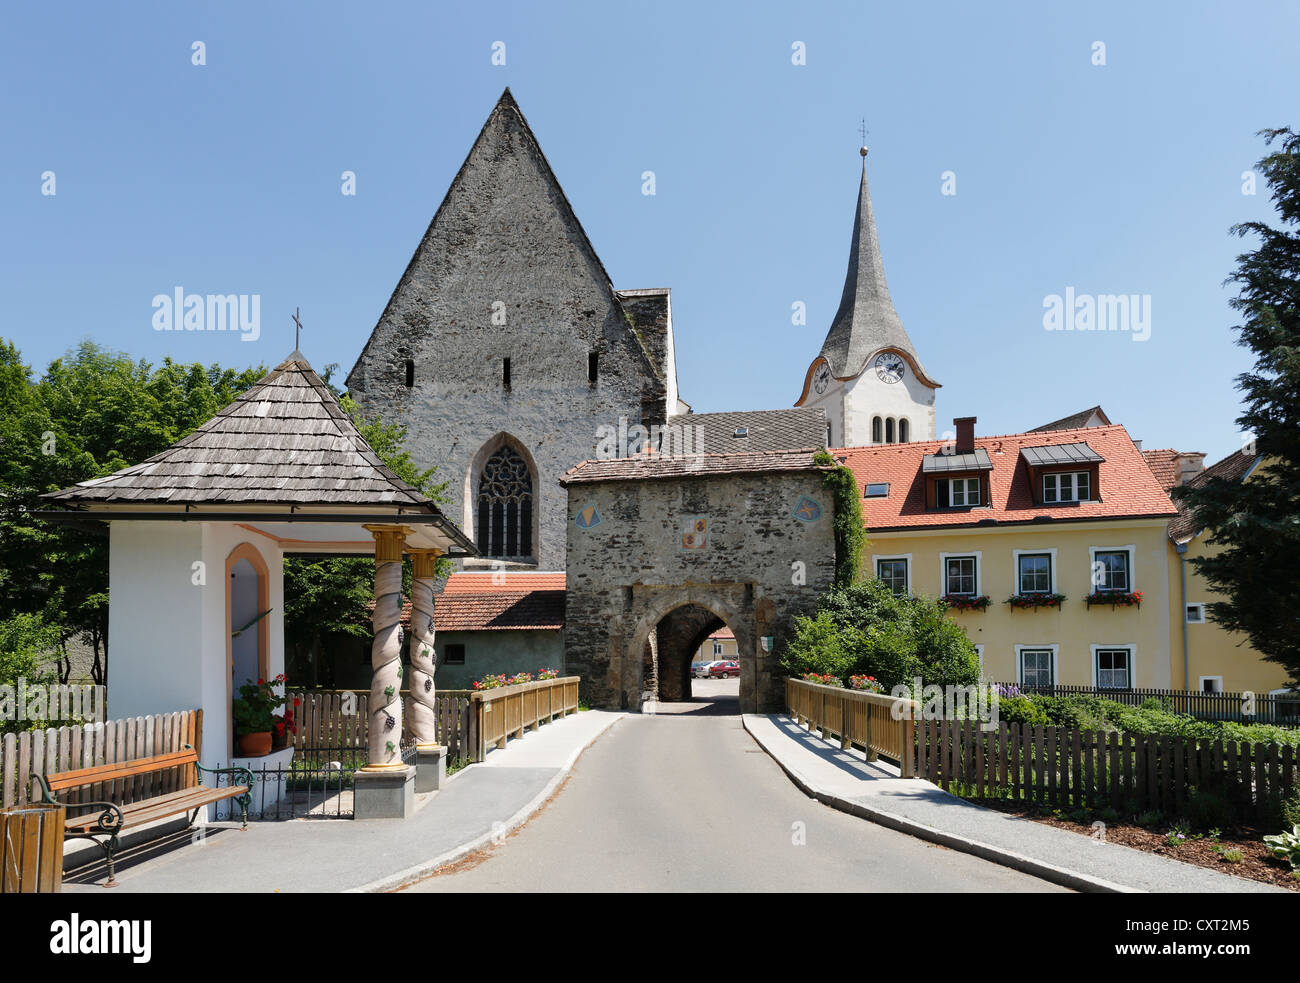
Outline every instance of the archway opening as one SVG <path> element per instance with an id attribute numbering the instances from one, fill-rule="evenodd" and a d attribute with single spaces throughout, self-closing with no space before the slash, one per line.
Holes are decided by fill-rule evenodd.
<path id="1" fill-rule="evenodd" d="M 666 704 L 690 704 L 693 711 L 738 714 L 742 675 L 753 671 L 748 659 L 742 658 L 735 631 L 716 612 L 700 604 L 687 603 L 664 614 L 650 632 L 642 653 L 642 674 L 646 687 L 643 702 L 652 700 L 661 708 Z"/>

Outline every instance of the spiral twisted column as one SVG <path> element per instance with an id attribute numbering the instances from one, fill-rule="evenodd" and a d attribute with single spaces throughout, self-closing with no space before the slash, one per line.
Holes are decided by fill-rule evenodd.
<path id="1" fill-rule="evenodd" d="M 371 531 L 375 539 L 375 600 L 373 616 L 372 671 L 368 727 L 368 763 L 363 770 L 379 770 L 405 767 L 401 760 L 402 710 L 399 624 L 401 603 L 402 559 L 406 536 L 413 531 L 409 527 L 398 525 L 368 525 L 364 527 Z"/>
<path id="2" fill-rule="evenodd" d="M 435 664 L 433 606 L 436 563 L 442 551 L 435 549 L 409 550 L 413 564 L 411 632 L 409 661 L 410 665 L 410 690 L 412 696 L 410 730 L 418 746 L 432 746 L 437 744 L 434 674 Z"/>

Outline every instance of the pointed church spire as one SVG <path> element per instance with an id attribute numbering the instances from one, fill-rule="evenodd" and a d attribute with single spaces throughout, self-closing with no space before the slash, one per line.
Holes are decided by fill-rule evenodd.
<path id="1" fill-rule="evenodd" d="M 867 146 L 860 149 L 862 159 L 862 173 L 847 273 L 840 305 L 819 354 L 827 359 L 835 376 L 842 378 L 856 377 L 865 370 L 867 361 L 883 348 L 891 348 L 905 353 L 913 363 L 917 377 L 931 385 L 938 385 L 929 380 L 893 305 L 886 282 L 866 172 Z"/>

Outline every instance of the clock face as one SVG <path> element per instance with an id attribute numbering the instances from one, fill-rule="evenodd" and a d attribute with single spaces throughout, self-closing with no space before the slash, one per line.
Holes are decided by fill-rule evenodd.
<path id="1" fill-rule="evenodd" d="M 875 359 L 873 364 L 879 379 L 888 384 L 896 383 L 903 378 L 905 371 L 905 364 L 903 359 L 895 353 L 886 352 L 881 354 Z"/>
<path id="2" fill-rule="evenodd" d="M 813 381 L 815 391 L 819 394 L 824 394 L 830 382 L 830 369 L 824 361 L 816 370 Z"/>

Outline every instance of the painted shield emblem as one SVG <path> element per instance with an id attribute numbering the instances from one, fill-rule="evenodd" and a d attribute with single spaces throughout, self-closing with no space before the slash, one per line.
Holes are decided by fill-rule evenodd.
<path id="1" fill-rule="evenodd" d="M 820 519 L 822 512 L 821 505 L 815 500 L 807 496 L 802 496 L 792 514 L 795 519 L 805 522 L 812 522 Z"/>
<path id="2" fill-rule="evenodd" d="M 581 529 L 589 529 L 603 522 L 595 504 L 589 504 L 580 509 L 575 518 L 575 524 Z"/>
<path id="3" fill-rule="evenodd" d="M 681 536 L 681 547 L 685 550 L 701 550 L 707 548 L 708 526 L 708 518 L 704 516 L 683 516 L 680 524 Z"/>

